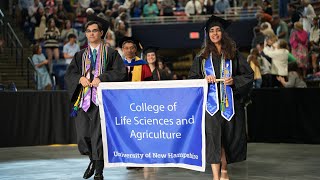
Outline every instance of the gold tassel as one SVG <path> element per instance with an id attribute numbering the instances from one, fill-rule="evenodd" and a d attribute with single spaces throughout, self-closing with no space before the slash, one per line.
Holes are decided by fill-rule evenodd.
<path id="1" fill-rule="evenodd" d="M 228 98 L 227 92 L 226 89 L 226 85 L 225 87 L 225 101 L 226 107 L 229 107 Z"/>
<path id="2" fill-rule="evenodd" d="M 229 107 L 228 98 L 226 98 L 226 107 Z"/>

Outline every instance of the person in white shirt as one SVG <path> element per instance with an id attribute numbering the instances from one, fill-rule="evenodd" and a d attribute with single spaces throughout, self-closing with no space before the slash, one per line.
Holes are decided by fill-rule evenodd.
<path id="1" fill-rule="evenodd" d="M 74 34 L 69 34 L 68 37 L 69 42 L 63 46 L 63 55 L 65 59 L 67 64 L 70 64 L 72 59 L 74 56 L 76 52 L 80 51 L 80 47 L 79 46 L 76 42 L 76 35 Z"/>
<path id="2" fill-rule="evenodd" d="M 302 17 L 303 29 L 309 33 L 310 33 L 311 28 L 312 24 L 313 18 L 317 16 L 316 15 L 313 7 L 310 3 L 310 0 L 301 0 L 301 2 L 304 7 L 304 9 L 302 13 Z"/>
<path id="3" fill-rule="evenodd" d="M 268 48 L 266 46 L 263 51 L 265 55 L 269 56 L 272 59 L 271 64 L 271 73 L 273 76 L 273 86 L 278 86 L 278 81 L 276 80 L 276 76 L 281 76 L 285 77 L 288 76 L 288 58 L 289 52 L 287 49 L 288 44 L 287 43 L 285 40 L 281 39 L 280 39 L 277 44 L 278 44 L 277 46 L 275 42 L 272 46 L 272 48 Z"/>
<path id="4" fill-rule="evenodd" d="M 28 13 L 29 17 L 30 17 L 34 16 L 40 6 L 41 7 L 43 8 L 43 4 L 38 0 L 34 0 L 34 4 L 32 6 L 28 7 Z"/>
<path id="5" fill-rule="evenodd" d="M 196 15 L 200 15 L 202 12 L 202 8 L 201 3 L 197 0 L 191 0 L 189 1 L 188 1 L 185 7 L 185 12 L 187 16 Z"/>

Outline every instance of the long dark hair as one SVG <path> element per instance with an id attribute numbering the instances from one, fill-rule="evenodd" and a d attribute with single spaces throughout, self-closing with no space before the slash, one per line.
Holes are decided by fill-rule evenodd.
<path id="1" fill-rule="evenodd" d="M 224 30 L 222 30 L 221 47 L 221 51 L 226 59 L 234 59 L 236 52 L 236 44 L 229 36 Z M 205 41 L 201 50 L 200 55 L 201 58 L 206 59 L 209 57 L 210 53 L 212 53 L 212 56 L 219 56 L 222 54 L 219 54 L 218 50 L 214 44 L 210 39 L 209 34 L 207 31 Z"/>
<path id="2" fill-rule="evenodd" d="M 52 18 L 50 18 L 47 23 L 47 26 L 48 30 L 55 30 L 56 26 L 56 23 L 54 19 Z M 52 26 L 51 26 L 52 21 L 53 23 L 54 21 L 55 25 L 54 27 Z"/>

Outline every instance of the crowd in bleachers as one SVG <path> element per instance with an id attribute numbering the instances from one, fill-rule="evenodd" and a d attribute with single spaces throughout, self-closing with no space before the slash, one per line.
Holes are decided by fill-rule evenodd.
<path id="1" fill-rule="evenodd" d="M 304 81 L 313 78 L 320 78 L 319 69 L 319 37 L 320 33 L 319 28 L 319 20 L 310 1 L 306 0 L 301 0 L 300 4 L 288 4 L 288 18 L 281 18 L 273 13 L 271 6 L 262 12 L 257 14 L 257 18 L 259 23 L 254 29 L 254 33 L 255 35 L 252 41 L 252 48 L 250 55 L 248 56 L 248 60 L 255 73 L 255 88 L 264 87 L 308 87 Z M 302 7 L 299 12 L 296 5 L 301 5 Z"/>
<path id="2" fill-rule="evenodd" d="M 129 21 L 130 18 L 139 17 L 146 17 L 184 15 L 187 16 L 207 14 L 223 14 L 231 6 L 229 0 L 219 0 L 215 1 L 211 0 L 156 0 L 122 0 L 118 1 L 106 0 L 33 0 L 20 0 L 19 5 L 21 12 L 21 22 L 23 23 L 23 27 L 30 40 L 34 42 L 40 42 L 45 39 L 45 28 L 49 26 L 48 22 L 51 18 L 55 21 L 55 25 L 59 30 L 59 39 L 60 43 L 65 43 L 67 40 L 67 34 L 72 32 L 77 35 L 77 40 L 80 46 L 85 45 L 85 36 L 82 32 L 83 25 L 87 20 L 88 14 L 95 14 L 111 22 L 110 31 L 108 39 L 111 46 L 116 46 L 119 39 L 124 36 L 131 36 Z"/>
<path id="3" fill-rule="evenodd" d="M 22 0 L 20 4 L 23 29 L 33 43 L 37 43 L 41 45 L 43 49 L 43 54 L 47 57 L 49 68 L 49 73 L 52 73 L 52 60 L 66 59 L 65 63 L 70 63 L 71 59 L 76 51 L 86 46 L 86 38 L 82 29 L 84 24 L 88 21 L 88 17 L 93 14 L 105 19 L 110 22 L 110 27 L 106 35 L 105 40 L 111 47 L 117 48 L 121 56 L 121 48 L 117 47 L 119 41 L 124 37 L 131 36 L 130 18 L 139 17 L 172 16 L 176 16 L 180 15 L 189 16 L 207 14 L 241 14 L 240 19 L 253 13 L 260 23 L 254 29 L 254 38 L 252 41 L 252 49 L 248 59 L 256 75 L 256 82 L 254 87 L 266 87 L 283 86 L 284 82 L 290 81 L 288 67 L 290 63 L 297 63 L 299 78 L 304 79 L 310 77 L 310 74 L 315 75 L 319 75 L 319 62 L 318 58 L 319 50 L 319 21 L 313 7 L 309 0 L 294 1 L 283 9 L 283 2 L 279 1 L 279 13 L 275 14 L 273 9 L 269 0 L 256 1 L 249 5 L 249 1 L 241 1 L 241 6 L 239 1 L 221 0 L 156 0 L 121 0 L 117 1 L 109 0 Z M 233 7 L 236 1 L 239 7 Z M 280 81 L 281 77 L 285 80 Z"/>

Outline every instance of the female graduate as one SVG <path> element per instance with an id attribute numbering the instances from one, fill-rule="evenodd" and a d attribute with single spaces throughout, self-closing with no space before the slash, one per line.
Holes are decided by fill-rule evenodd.
<path id="1" fill-rule="evenodd" d="M 211 164 L 213 175 L 213 180 L 225 180 L 229 179 L 227 171 L 227 164 L 242 161 L 246 159 L 247 148 L 246 135 L 246 128 L 244 116 L 244 99 L 248 94 L 252 87 L 253 79 L 253 72 L 246 60 L 237 50 L 235 43 L 224 30 L 231 24 L 227 21 L 214 15 L 209 18 L 205 25 L 205 37 L 203 47 L 199 55 L 195 57 L 194 61 L 189 73 L 189 78 L 194 79 L 200 79 L 204 78 L 209 82 L 208 93 L 208 98 L 206 110 L 206 157 L 207 163 Z"/>
<path id="2" fill-rule="evenodd" d="M 171 79 L 168 73 L 166 73 L 166 71 L 159 68 L 158 65 L 157 52 L 159 48 L 158 47 L 154 47 L 150 46 L 145 48 L 144 53 L 146 57 L 147 63 L 148 61 L 148 66 L 149 66 L 152 73 L 152 79 L 153 81 L 164 80 L 169 80 Z"/>

